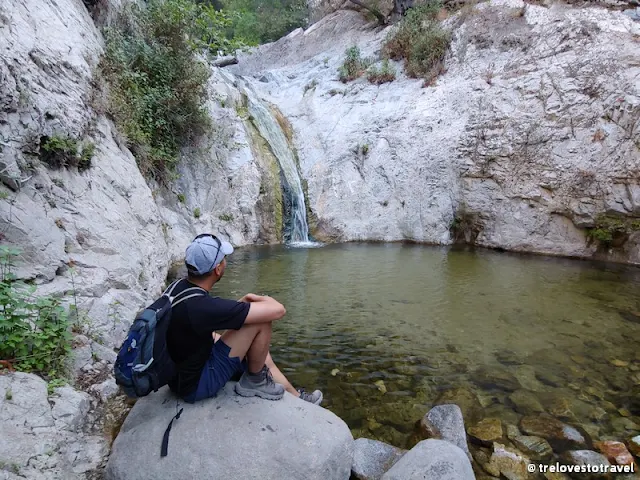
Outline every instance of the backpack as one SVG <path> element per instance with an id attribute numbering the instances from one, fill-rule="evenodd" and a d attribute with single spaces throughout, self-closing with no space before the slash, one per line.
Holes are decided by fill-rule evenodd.
<path id="1" fill-rule="evenodd" d="M 180 279 L 170 285 L 164 292 L 161 297 L 137 315 L 129 330 L 127 337 L 120 348 L 114 366 L 114 373 L 116 381 L 129 397 L 142 397 L 164 386 L 177 375 L 177 367 L 169 355 L 166 341 L 166 337 L 171 318 L 171 308 L 188 299 L 209 294 L 200 287 L 187 288 L 173 298 L 172 294 Z"/>

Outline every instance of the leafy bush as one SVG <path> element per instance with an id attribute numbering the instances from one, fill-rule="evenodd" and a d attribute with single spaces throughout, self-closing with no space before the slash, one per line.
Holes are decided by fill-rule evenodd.
<path id="1" fill-rule="evenodd" d="M 92 142 L 82 146 L 79 141 L 68 136 L 62 136 L 55 135 L 51 136 L 42 136 L 40 139 L 40 158 L 44 162 L 51 168 L 76 167 L 81 171 L 88 169 L 91 165 L 91 161 L 95 153 L 95 146 Z"/>
<path id="2" fill-rule="evenodd" d="M 275 41 L 297 28 L 306 26 L 308 22 L 308 8 L 305 0 L 222 0 L 224 10 L 232 14 L 233 24 L 228 31 L 229 35 L 241 38 L 251 44 L 261 44 Z"/>
<path id="3" fill-rule="evenodd" d="M 450 44 L 450 34 L 442 28 L 436 18 L 441 6 L 439 2 L 433 1 L 423 5 L 410 9 L 397 28 L 387 39 L 383 48 L 383 53 L 393 59 L 405 59 L 405 71 L 410 77 L 423 78 L 429 83 L 439 75 L 444 69 L 444 59 Z"/>
<path id="4" fill-rule="evenodd" d="M 391 82 L 396 79 L 396 73 L 394 69 L 391 65 L 388 59 L 384 59 L 382 63 L 381 68 L 378 69 L 376 66 L 372 66 L 367 72 L 367 77 L 370 83 L 374 83 L 379 85 L 384 83 Z"/>
<path id="5" fill-rule="evenodd" d="M 191 140 L 207 131 L 210 126 L 210 120 L 205 109 L 206 85 L 209 75 L 208 66 L 196 57 L 201 52 L 230 53 L 243 46 L 241 42 L 226 37 L 226 30 L 232 25 L 229 16 L 210 5 L 193 3 L 189 0 L 149 0 L 146 5 L 133 4 L 124 10 L 117 26 L 106 30 L 106 50 L 100 67 L 110 86 L 108 109 L 132 150 L 143 174 L 164 181 L 176 164 L 180 148 Z"/>
<path id="6" fill-rule="evenodd" d="M 233 221 L 234 217 L 232 214 L 225 214 L 227 213 L 220 215 L 219 218 L 222 221 L 228 222 Z"/>
<path id="7" fill-rule="evenodd" d="M 362 76 L 366 70 L 368 66 L 372 63 L 370 59 L 362 59 L 360 49 L 356 46 L 348 48 L 345 52 L 345 58 L 338 71 L 340 81 L 346 83 Z"/>
<path id="8" fill-rule="evenodd" d="M 0 247 L 0 359 L 10 362 L 18 370 L 41 373 L 51 378 L 55 378 L 65 373 L 65 361 L 71 349 L 70 326 L 68 316 L 59 299 L 46 296 L 38 297 L 34 296 L 36 286 L 29 286 L 16 280 L 11 272 L 12 260 L 18 255 L 18 251 L 5 247 Z"/>
<path id="9" fill-rule="evenodd" d="M 599 247 L 604 248 L 620 247 L 626 242 L 630 234 L 640 230 L 640 220 L 622 217 L 605 215 L 601 215 L 596 218 L 594 227 L 587 230 L 587 238 L 588 244 L 595 242 Z"/>
<path id="10" fill-rule="evenodd" d="M 193 215 L 196 219 L 201 217 L 201 209 L 198 207 L 196 207 L 193 211 Z"/>

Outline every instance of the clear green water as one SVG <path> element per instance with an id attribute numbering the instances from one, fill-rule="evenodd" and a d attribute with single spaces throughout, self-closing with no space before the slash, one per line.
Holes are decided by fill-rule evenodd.
<path id="1" fill-rule="evenodd" d="M 410 444 L 413 425 L 437 400 L 461 402 L 469 423 L 485 416 L 497 416 L 515 425 L 527 407 L 518 406 L 512 399 L 514 389 L 521 389 L 518 395 L 534 399 L 544 410 L 572 424 L 583 426 L 595 439 L 614 438 L 624 440 L 640 431 L 640 269 L 552 258 L 397 244 L 345 244 L 313 249 L 298 249 L 281 246 L 238 249 L 231 257 L 223 280 L 214 288 L 214 294 L 234 298 L 248 292 L 271 295 L 287 306 L 287 316 L 276 324 L 271 355 L 296 386 L 321 389 L 325 395 L 324 405 L 344 419 L 355 435 L 380 439 L 402 447 Z"/>

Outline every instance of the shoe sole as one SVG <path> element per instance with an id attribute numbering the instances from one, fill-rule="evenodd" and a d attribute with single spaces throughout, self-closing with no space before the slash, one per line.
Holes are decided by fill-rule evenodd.
<path id="1" fill-rule="evenodd" d="M 242 387 L 237 383 L 235 387 L 235 392 L 239 395 L 245 397 L 257 397 L 265 399 L 274 401 L 279 400 L 284 396 L 284 392 L 279 395 L 274 395 L 270 394 L 254 389 L 246 389 Z"/>

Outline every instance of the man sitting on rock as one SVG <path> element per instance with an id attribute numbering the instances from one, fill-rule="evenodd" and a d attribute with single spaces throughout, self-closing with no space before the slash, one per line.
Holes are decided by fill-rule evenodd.
<path id="1" fill-rule="evenodd" d="M 272 323 L 285 315 L 286 311 L 283 305 L 271 297 L 247 294 L 238 301 L 224 299 L 207 295 L 194 296 L 180 303 L 173 308 L 167 335 L 167 343 L 169 354 L 178 367 L 178 375 L 169 385 L 172 390 L 189 403 L 215 396 L 228 380 L 241 375 L 235 389 L 237 394 L 244 396 L 257 396 L 264 399 L 277 400 L 283 397 L 285 390 L 306 401 L 319 405 L 324 397 L 318 389 L 311 394 L 295 389 L 273 362 L 269 349 L 272 332 Z M 186 250 L 185 260 L 188 276 L 180 281 L 173 292 L 174 296 L 188 288 L 199 287 L 207 292 L 223 277 L 227 263 L 225 257 L 234 251 L 232 245 L 210 234 L 201 234 L 196 237 Z M 222 335 L 216 334 L 217 330 L 227 330 Z"/>

